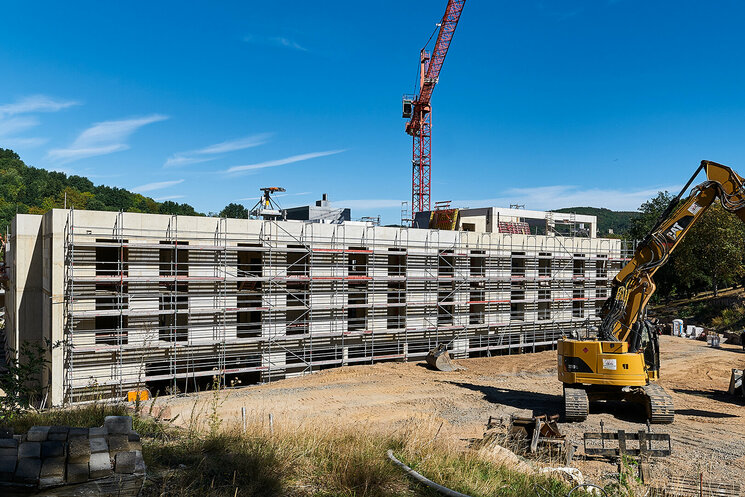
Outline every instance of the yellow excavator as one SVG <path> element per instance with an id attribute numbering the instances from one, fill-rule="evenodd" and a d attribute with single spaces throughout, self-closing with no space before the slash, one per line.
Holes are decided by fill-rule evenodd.
<path id="1" fill-rule="evenodd" d="M 700 166 L 660 217 L 651 231 L 637 247 L 633 257 L 614 278 L 610 295 L 601 309 L 601 321 L 596 338 L 562 337 L 558 342 L 558 378 L 564 385 L 565 421 L 581 421 L 587 418 L 589 411 L 589 402 L 599 400 L 621 400 L 641 403 L 646 406 L 648 420 L 652 423 L 673 423 L 674 409 L 671 397 L 658 383 L 660 363 L 657 333 L 646 319 L 647 305 L 656 288 L 652 277 L 659 268 L 669 260 L 670 255 L 708 208 L 718 199 L 724 209 L 733 213 L 745 222 L 745 188 L 742 178 L 728 167 L 714 162 L 702 161 Z M 695 187 L 687 198 L 681 199 L 701 170 L 705 171 L 707 180 Z"/>

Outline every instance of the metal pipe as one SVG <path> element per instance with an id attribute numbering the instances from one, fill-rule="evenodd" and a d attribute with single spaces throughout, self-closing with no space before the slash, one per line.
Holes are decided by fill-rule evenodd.
<path id="1" fill-rule="evenodd" d="M 392 450 L 388 450 L 387 454 L 390 460 L 396 465 L 405 471 L 410 476 L 422 484 L 439 492 L 444 495 L 451 497 L 470 497 L 468 495 L 455 491 L 431 481 L 397 459 L 393 454 Z"/>
<path id="2" fill-rule="evenodd" d="M 585 483 L 586 484 L 580 484 L 572 488 L 567 495 L 567 497 L 571 497 L 572 494 L 577 490 L 581 488 L 590 488 L 600 490 L 606 497 L 609 495 L 608 494 L 605 490 L 605 489 L 597 485 Z"/>

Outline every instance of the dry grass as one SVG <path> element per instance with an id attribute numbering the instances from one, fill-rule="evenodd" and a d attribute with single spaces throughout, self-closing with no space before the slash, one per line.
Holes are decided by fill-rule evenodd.
<path id="1" fill-rule="evenodd" d="M 216 422 L 215 411 L 220 405 L 207 403 L 196 407 L 187 428 L 175 428 L 142 413 L 135 417 L 135 427 L 143 436 L 143 450 L 149 474 L 143 492 L 144 496 L 180 497 L 203 496 L 370 496 L 433 496 L 432 491 L 412 481 L 387 459 L 386 452 L 390 448 L 398 458 L 431 480 L 472 496 L 564 496 L 569 489 L 566 485 L 542 476 L 524 474 L 492 463 L 475 451 L 464 448 L 460 441 L 438 436 L 439 424 L 431 420 L 414 420 L 390 432 L 372 431 L 362 425 L 353 429 L 346 426 L 321 426 L 309 424 L 277 425 L 271 431 L 264 415 L 253 415 L 244 432 L 242 426 L 226 426 Z M 17 420 L 17 431 L 32 425 L 66 424 L 82 426 L 100 426 L 106 415 L 127 413 L 127 409 L 121 406 L 92 404 L 81 408 L 29 414 Z"/>
<path id="2" fill-rule="evenodd" d="M 39 412 L 35 411 L 29 411 L 19 416 L 12 418 L 9 424 L 16 433 L 23 433 L 33 426 L 65 425 L 88 428 L 102 426 L 107 415 L 128 415 L 132 413 L 123 404 L 99 403 L 93 403 L 86 405 L 64 409 L 50 409 Z"/>
<path id="3" fill-rule="evenodd" d="M 154 496 L 237 495 L 249 496 L 415 496 L 434 495 L 431 491 L 411 481 L 386 458 L 386 451 L 391 448 L 397 457 L 417 471 L 436 482 L 472 496 L 536 496 L 565 495 L 569 488 L 559 482 L 535 475 L 528 475 L 494 464 L 474 451 L 465 449 L 460 441 L 437 436 L 440 424 L 430 420 L 414 420 L 391 432 L 374 431 L 363 426 L 353 429 L 345 425 L 314 426 L 310 424 L 278 425 L 271 431 L 264 415 L 254 414 L 244 430 L 239 426 L 226 426 L 217 432 L 207 427 L 209 417 L 195 409 L 188 426 L 181 435 L 146 444 L 145 457 L 150 469 L 156 472 L 144 494 Z"/>

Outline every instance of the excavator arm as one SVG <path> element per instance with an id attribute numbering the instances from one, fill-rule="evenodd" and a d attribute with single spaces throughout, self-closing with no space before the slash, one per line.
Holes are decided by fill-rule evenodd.
<path id="1" fill-rule="evenodd" d="M 678 195 L 663 213 L 652 230 L 637 247 L 633 257 L 616 276 L 612 283 L 611 294 L 601 310 L 602 321 L 599 331 L 600 340 L 608 341 L 629 342 L 629 352 L 635 352 L 641 345 L 646 307 L 656 288 L 652 275 L 663 265 L 707 209 L 718 199 L 725 210 L 732 212 L 745 222 L 745 191 L 744 180 L 729 167 L 710 161 L 702 161 L 699 167 Z M 687 198 L 681 201 L 682 196 L 702 169 L 706 172 L 707 180 L 695 187 Z"/>

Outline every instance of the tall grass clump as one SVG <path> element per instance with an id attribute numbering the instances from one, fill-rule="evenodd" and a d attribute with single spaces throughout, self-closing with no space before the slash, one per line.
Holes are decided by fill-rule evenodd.
<path id="1" fill-rule="evenodd" d="M 41 411 L 28 410 L 9 421 L 6 425 L 12 427 L 15 433 L 23 433 L 33 426 L 46 426 L 59 425 L 88 428 L 102 426 L 106 416 L 114 416 L 129 415 L 133 413 L 124 405 L 119 403 L 110 403 L 97 402 L 63 409 L 49 409 Z"/>

